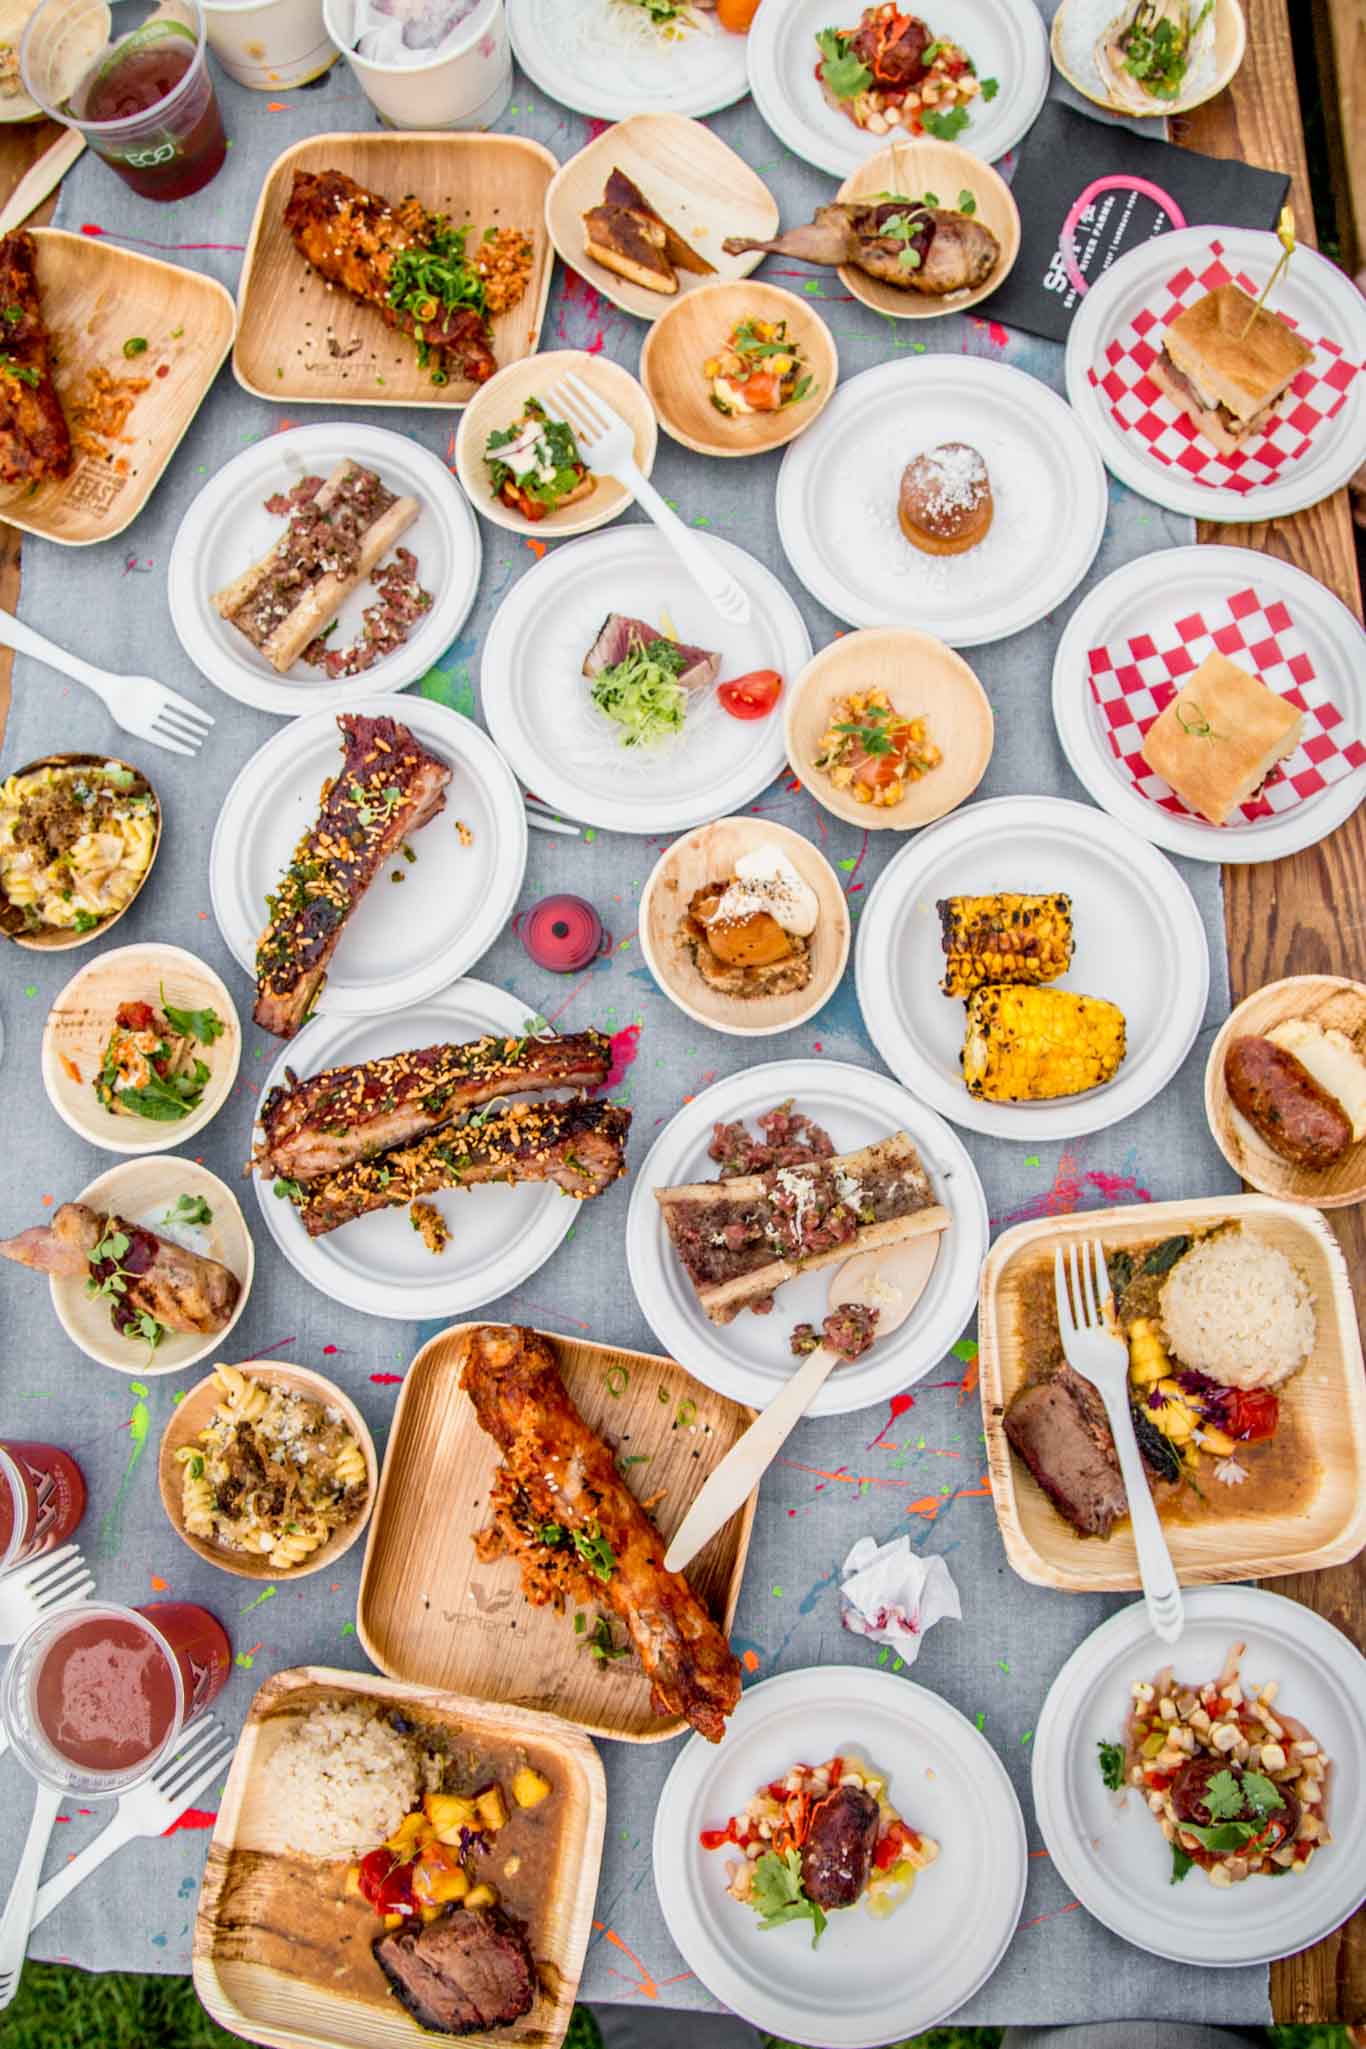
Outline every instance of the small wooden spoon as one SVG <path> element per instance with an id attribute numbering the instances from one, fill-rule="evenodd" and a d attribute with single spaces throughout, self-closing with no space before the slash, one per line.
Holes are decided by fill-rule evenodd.
<path id="1" fill-rule="evenodd" d="M 841 1354 L 822 1344 L 811 1354 L 707 1478 L 669 1546 L 664 1563 L 667 1571 L 682 1571 L 750 1495 L 816 1397 L 831 1371 L 843 1361 Z M 831 1310 L 853 1303 L 878 1309 L 877 1341 L 891 1334 L 908 1318 L 928 1283 L 943 1232 L 952 1221 L 950 1212 L 936 1204 L 917 1214 L 914 1234 L 893 1245 L 857 1254 L 834 1271 L 828 1295 Z"/>

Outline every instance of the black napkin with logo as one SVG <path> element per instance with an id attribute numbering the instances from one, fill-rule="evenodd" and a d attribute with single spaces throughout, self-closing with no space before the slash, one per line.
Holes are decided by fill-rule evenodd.
<path id="1" fill-rule="evenodd" d="M 1259 170 L 1234 160 L 1216 159 L 1135 134 L 1127 127 L 1091 119 L 1050 100 L 1021 147 L 1012 189 L 1022 220 L 1022 246 L 1012 272 L 984 310 L 1003 323 L 1050 339 L 1065 340 L 1080 297 L 1066 274 L 1060 249 L 1062 227 L 1075 202 L 1094 181 L 1113 177 L 1141 179 L 1159 189 L 1184 215 L 1185 223 L 1269 229 L 1275 225 L 1289 189 L 1289 174 Z M 1121 255 L 1179 224 L 1167 208 L 1136 190 L 1112 189 L 1096 195 L 1079 219 L 1073 236 L 1077 266 L 1090 284 Z"/>

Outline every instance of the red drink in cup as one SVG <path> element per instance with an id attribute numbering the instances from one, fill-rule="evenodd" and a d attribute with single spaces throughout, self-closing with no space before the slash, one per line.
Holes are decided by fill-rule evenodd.
<path id="1" fill-rule="evenodd" d="M 149 13 L 146 0 L 118 0 L 113 27 L 104 0 L 44 0 L 30 20 L 21 48 L 21 68 L 27 88 L 47 113 L 80 131 L 90 145 L 141 195 L 159 201 L 177 201 L 203 188 L 223 165 L 226 141 L 207 61 L 204 21 L 194 0 L 166 0 Z"/>
<path id="2" fill-rule="evenodd" d="M 0 1442 L 0 1575 L 67 1542 L 77 1528 L 85 1508 L 86 1490 L 82 1471 L 67 1452 L 39 1442 Z"/>
<path id="3" fill-rule="evenodd" d="M 186 1603 L 159 1603 L 136 1609 L 86 1602 L 39 1622 L 15 1647 L 0 1689 L 0 1718 L 17 1753 L 37 1779 L 60 1790 L 94 1796 L 120 1793 L 148 1776 L 159 1760 L 174 1750 L 185 1728 L 218 1697 L 231 1668 L 231 1649 L 223 1628 L 207 1610 Z"/>

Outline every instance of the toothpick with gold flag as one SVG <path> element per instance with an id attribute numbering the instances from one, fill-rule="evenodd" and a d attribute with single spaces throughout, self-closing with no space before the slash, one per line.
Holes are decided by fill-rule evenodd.
<path id="1" fill-rule="evenodd" d="M 1259 313 L 1264 307 L 1272 291 L 1288 265 L 1296 247 L 1293 208 L 1288 204 L 1283 207 L 1275 232 L 1283 252 L 1266 283 L 1239 338 L 1245 337 Z"/>

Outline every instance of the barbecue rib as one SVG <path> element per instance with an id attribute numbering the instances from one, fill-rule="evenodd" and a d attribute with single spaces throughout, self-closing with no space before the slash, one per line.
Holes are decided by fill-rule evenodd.
<path id="1" fill-rule="evenodd" d="M 494 1182 L 554 1182 L 576 1200 L 590 1200 L 601 1194 L 624 1170 L 624 1145 L 632 1114 L 627 1109 L 598 1101 L 576 1100 L 538 1104 L 516 1102 L 480 1123 L 432 1133 L 411 1145 L 354 1162 L 305 1186 L 296 1202 L 309 1235 L 321 1236 L 372 1210 L 403 1205 L 437 1190 Z"/>
<path id="2" fill-rule="evenodd" d="M 759 251 L 780 254 L 818 266 L 852 265 L 879 280 L 923 295 L 940 296 L 975 288 L 990 276 L 1002 255 L 998 239 L 983 223 L 950 209 L 923 206 L 911 200 L 897 198 L 890 201 L 831 203 L 818 209 L 813 220 L 766 242 L 729 237 L 723 245 L 728 255 Z"/>
<path id="3" fill-rule="evenodd" d="M 31 484 L 68 477 L 74 465 L 68 426 L 52 379 L 49 337 L 43 320 L 36 271 L 36 248 L 32 235 L 23 229 L 0 239 L 0 307 L 5 315 L 0 337 L 0 485 Z"/>
<path id="4" fill-rule="evenodd" d="M 475 1540 L 486 1558 L 504 1547 L 519 1560 L 525 1596 L 533 1605 L 562 1607 L 566 1598 L 612 1611 L 625 1625 L 652 1690 L 652 1707 L 661 1716 L 683 1715 L 708 1741 L 719 1742 L 740 1694 L 740 1667 L 728 1644 L 682 1575 L 665 1571 L 663 1540 L 616 1470 L 615 1454 L 588 1428 L 565 1390 L 549 1343 L 532 1329 L 482 1325 L 467 1335 L 461 1383 L 473 1402 L 479 1422 L 505 1454 L 490 1491 L 495 1527 Z M 599 1559 L 611 1555 L 610 1577 L 603 1581 L 579 1556 L 575 1536 L 589 1540 Z M 548 1546 L 538 1534 L 549 1525 L 564 1534 Z"/>
<path id="5" fill-rule="evenodd" d="M 463 378 L 478 385 L 488 380 L 497 368 L 484 315 L 474 306 L 443 307 L 433 299 L 433 316 L 421 320 L 389 303 L 389 277 L 396 255 L 429 246 L 438 223 L 411 196 L 395 207 L 336 169 L 313 173 L 297 170 L 283 220 L 299 250 L 321 276 L 377 311 L 388 325 L 450 355 Z"/>
<path id="6" fill-rule="evenodd" d="M 406 1146 L 455 1121 L 462 1113 L 502 1096 L 563 1087 L 599 1087 L 606 1081 L 611 1061 L 610 1041 L 600 1032 L 592 1031 L 549 1039 L 488 1035 L 472 1041 L 441 1044 L 325 1071 L 301 1081 L 287 1071 L 288 1087 L 272 1089 L 261 1110 L 262 1135 L 252 1162 L 263 1175 L 309 1182 L 393 1147 Z"/>
<path id="7" fill-rule="evenodd" d="M 345 925 L 382 863 L 442 808 L 451 768 L 424 748 L 407 728 L 389 717 L 343 714 L 336 720 L 343 736 L 344 758 L 338 774 L 324 787 L 318 819 L 305 833 L 275 894 L 268 899 L 270 921 L 258 942 L 255 1023 L 283 1038 L 292 1037 L 306 1020 L 325 981 L 326 970 Z"/>
<path id="8" fill-rule="evenodd" d="M 56 1210 L 49 1225 L 32 1227 L 0 1244 L 0 1255 L 32 1269 L 62 1278 L 89 1278 L 99 1283 L 121 1276 L 124 1289 L 109 1292 L 111 1319 L 120 1331 L 146 1313 L 167 1331 L 212 1335 L 226 1328 L 241 1292 L 237 1277 L 218 1262 L 189 1251 L 113 1213 L 103 1213 L 81 1203 L 65 1203 Z M 92 1260 L 98 1248 L 122 1237 L 125 1247 Z"/>

